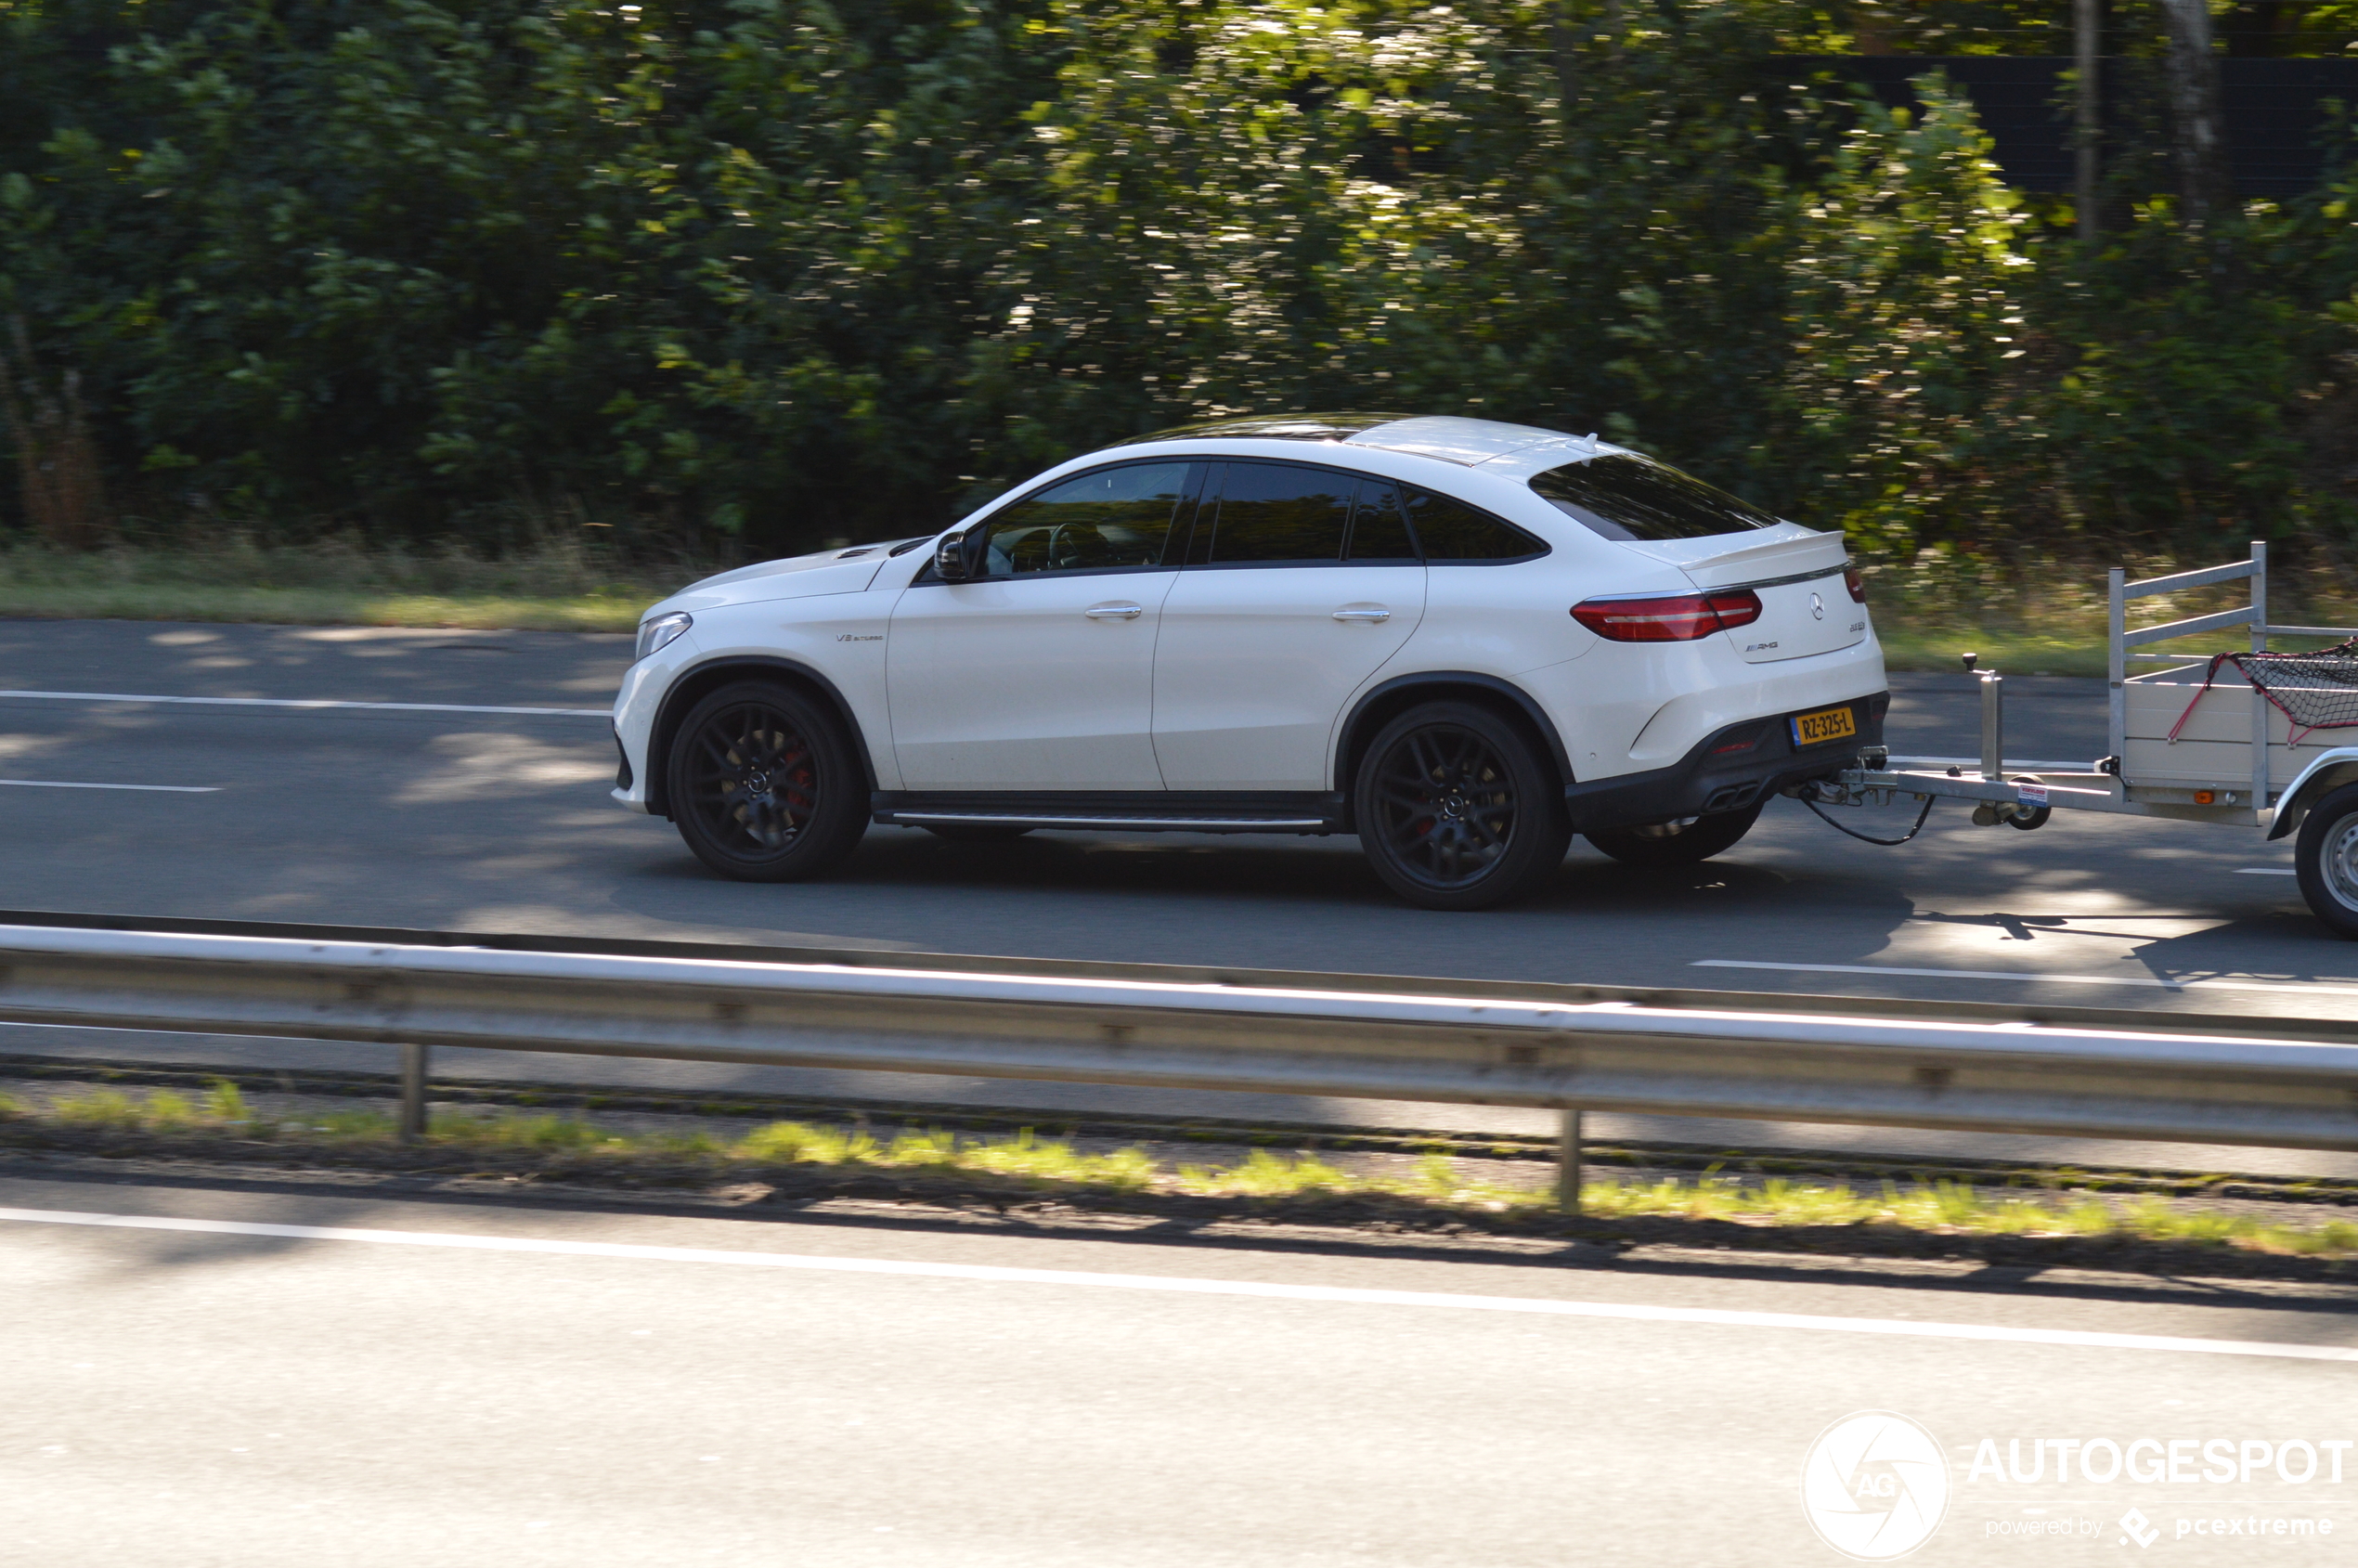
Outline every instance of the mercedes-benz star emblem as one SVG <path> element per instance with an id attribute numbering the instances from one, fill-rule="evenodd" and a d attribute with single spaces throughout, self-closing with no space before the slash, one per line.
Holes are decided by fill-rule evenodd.
<path id="1" fill-rule="evenodd" d="M 1825 613 L 1824 603 L 1821 595 L 1813 592 L 1810 597 L 1810 607 L 1814 619 L 1822 620 Z"/>

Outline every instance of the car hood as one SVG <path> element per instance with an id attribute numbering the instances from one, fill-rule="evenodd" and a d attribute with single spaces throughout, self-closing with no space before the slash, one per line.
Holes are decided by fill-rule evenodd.
<path id="1" fill-rule="evenodd" d="M 862 591 L 872 583 L 887 558 L 887 546 L 874 546 L 851 551 L 833 550 L 745 566 L 701 579 L 653 607 L 646 614 L 714 609 L 724 605 Z"/>
<path id="2" fill-rule="evenodd" d="M 1782 522 L 1774 527 L 1701 538 L 1619 541 L 1622 548 L 1683 570 L 1698 588 L 1728 587 L 1819 571 L 1832 573 L 1843 569 L 1848 559 L 1843 534 L 1822 533 Z"/>

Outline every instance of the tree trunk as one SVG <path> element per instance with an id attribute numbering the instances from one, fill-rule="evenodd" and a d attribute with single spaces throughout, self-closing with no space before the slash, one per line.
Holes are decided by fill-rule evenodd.
<path id="1" fill-rule="evenodd" d="M 10 318 L 10 335 L 17 350 L 16 364 L 0 350 L 0 420 L 15 447 L 27 521 L 48 542 L 71 550 L 88 550 L 99 541 L 103 502 L 97 449 L 89 433 L 77 371 L 64 371 L 59 393 L 52 395 L 37 378 L 28 332 L 21 318 Z"/>
<path id="2" fill-rule="evenodd" d="M 2184 217 L 2191 224 L 2206 224 L 2232 210 L 2234 198 L 2220 107 L 2219 74 L 2214 52 L 2211 19 L 2206 0 L 2159 0 L 2169 32 L 2168 81 Z"/>
<path id="3" fill-rule="evenodd" d="M 1571 0 L 1559 0 L 1550 26 L 1550 41 L 1559 94 L 1559 123 L 1568 131 L 1573 120 L 1579 85 L 1576 59 L 1577 45 Z"/>
<path id="4" fill-rule="evenodd" d="M 2074 188 L 2079 239 L 2084 244 L 2092 244 L 2099 233 L 2098 188 L 2100 177 L 2102 33 L 2101 0 L 2074 0 L 2076 89 L 2074 138 L 2075 164 Z"/>

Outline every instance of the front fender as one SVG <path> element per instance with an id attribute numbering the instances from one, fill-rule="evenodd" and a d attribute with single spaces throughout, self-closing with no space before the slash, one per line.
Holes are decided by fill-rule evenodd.
<path id="1" fill-rule="evenodd" d="M 2311 761 L 2282 794 L 2267 838 L 2271 842 L 2284 837 L 2297 828 L 2312 802 L 2340 784 L 2358 781 L 2358 745 L 2331 748 Z"/>

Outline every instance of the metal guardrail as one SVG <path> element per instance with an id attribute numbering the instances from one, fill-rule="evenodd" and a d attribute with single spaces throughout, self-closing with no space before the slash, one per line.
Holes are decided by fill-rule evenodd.
<path id="1" fill-rule="evenodd" d="M 1563 1179 L 1575 1194 L 1582 1109 L 2339 1149 L 2358 1148 L 2358 1024 L 2001 1006 L 1929 1003 L 1749 995 L 1746 1006 L 1713 1005 L 1702 992 L 1672 1004 L 1534 994 L 1549 989 L 1447 982 L 1275 983 L 1088 973 L 1096 966 L 860 953 L 858 963 L 541 951 L 424 943 L 0 924 L 0 1021 L 396 1044 L 403 1048 L 404 1128 L 422 1127 L 427 1049 L 432 1045 L 1332 1096 L 1547 1107 L 1564 1112 Z"/>
<path id="2" fill-rule="evenodd" d="M 1737 1011 L 1791 1012 L 1970 1023 L 2159 1030 L 2164 1032 L 2344 1043 L 2358 1042 L 2358 1023 L 2344 1017 L 2197 1011 L 2141 1011 L 2041 1002 L 1991 1002 L 1821 993 L 1271 969 L 1224 965 L 1185 965 L 853 948 L 278 922 L 0 909 L 0 927 L 279 939 L 301 941 L 490 951 L 878 968 L 921 967 L 956 973 L 1439 996 Z"/>

